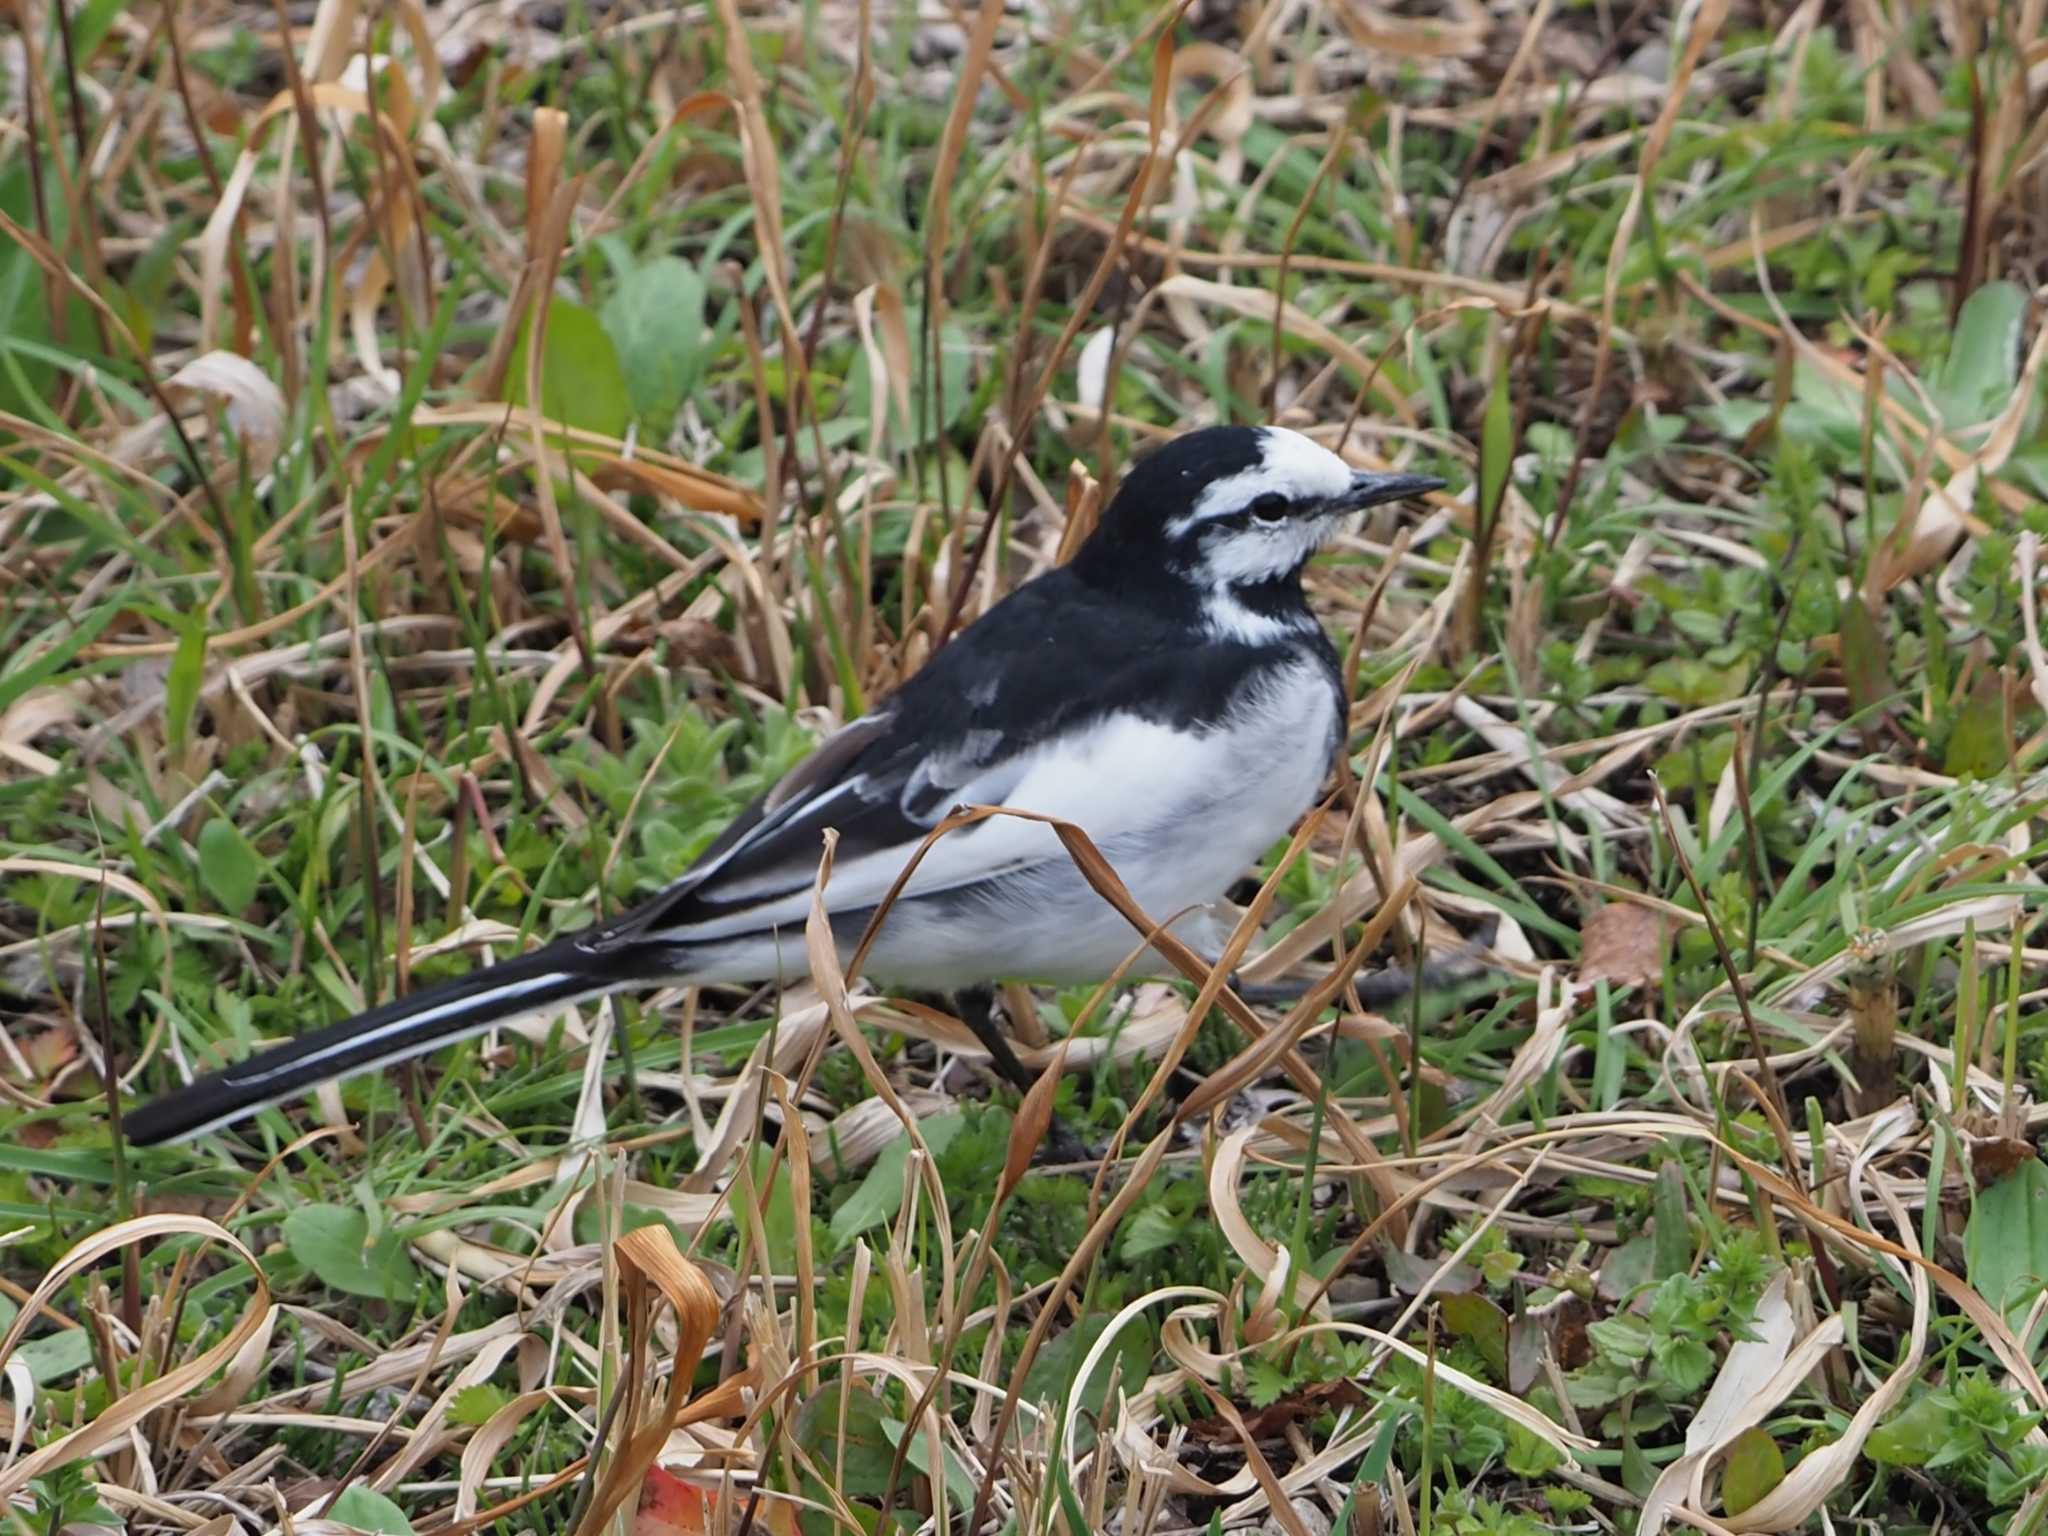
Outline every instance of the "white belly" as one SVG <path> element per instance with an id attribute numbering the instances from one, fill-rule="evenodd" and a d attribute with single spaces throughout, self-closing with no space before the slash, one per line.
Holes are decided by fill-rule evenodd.
<path id="1" fill-rule="evenodd" d="M 1120 811 L 1121 826 L 1095 825 L 1065 806 L 1045 806 L 1046 814 L 1068 815 L 1086 830 L 1148 918 L 1166 923 L 1195 948 L 1212 953 L 1220 941 L 1206 913 L 1189 913 L 1219 899 L 1308 809 L 1327 775 L 1339 729 L 1336 695 L 1322 667 L 1308 661 L 1264 678 L 1219 725 L 1198 735 L 1155 731 L 1132 739 L 1137 750 L 1094 764 L 1094 771 L 1116 783 L 1096 783 L 1092 800 Z M 969 894 L 911 899 L 893 911 L 871 953 L 867 971 L 884 984 L 945 989 L 997 977 L 1067 983 L 1098 980 L 1114 971 L 1142 942 L 1141 935 L 1097 893 L 1063 852 Z M 1160 963 L 1149 955 L 1136 972 L 1157 974 Z M 837 935 L 849 950 L 858 934 Z M 1018 796 L 1018 809 L 1040 809 Z"/>

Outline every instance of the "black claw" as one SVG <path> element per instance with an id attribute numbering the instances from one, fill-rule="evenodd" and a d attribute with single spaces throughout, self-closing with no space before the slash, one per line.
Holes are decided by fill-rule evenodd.
<path id="1" fill-rule="evenodd" d="M 1090 1164 L 1100 1161 L 1101 1154 L 1091 1147 L 1063 1123 L 1055 1119 L 1032 1157 L 1033 1166 L 1052 1166 L 1078 1164 Z"/>
<path id="2" fill-rule="evenodd" d="M 985 985 L 962 989 L 949 1000 L 955 1013 L 989 1052 L 993 1068 L 1021 1093 L 1031 1090 L 1038 1078 L 1025 1066 L 994 1021 L 994 989 Z M 1061 1122 L 1055 1118 L 1032 1157 L 1033 1166 L 1098 1162 L 1098 1154 Z"/>

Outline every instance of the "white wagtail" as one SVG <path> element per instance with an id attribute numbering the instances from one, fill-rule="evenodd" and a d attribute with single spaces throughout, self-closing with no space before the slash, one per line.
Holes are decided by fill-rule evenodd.
<path id="1" fill-rule="evenodd" d="M 1312 805 L 1345 735 L 1346 707 L 1335 650 L 1303 598 L 1301 570 L 1352 512 L 1443 486 L 1430 476 L 1359 472 L 1305 436 L 1279 428 L 1214 427 L 1187 433 L 1135 464 L 1074 560 L 1021 586 L 948 645 L 879 708 L 843 727 L 736 820 L 676 882 L 619 918 L 393 1001 L 200 1078 L 127 1117 L 128 1138 L 149 1145 L 215 1128 L 332 1078 L 403 1060 L 509 1021 L 635 986 L 789 980 L 807 973 L 803 934 L 826 828 L 840 836 L 825 899 L 845 955 L 928 831 L 958 805 L 1012 807 L 1079 824 L 1114 867 L 1142 909 L 1208 956 L 1221 948 L 1210 906 Z M 932 847 L 887 915 L 866 960 L 865 973 L 880 984 L 942 993 L 1000 978 L 1074 984 L 1109 976 L 1137 946 L 1133 928 L 1088 884 L 1045 823 L 1000 815 L 948 834 Z"/>

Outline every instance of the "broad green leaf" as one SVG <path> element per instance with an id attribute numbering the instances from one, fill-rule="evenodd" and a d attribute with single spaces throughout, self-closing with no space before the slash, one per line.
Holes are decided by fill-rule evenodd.
<path id="1" fill-rule="evenodd" d="M 1931 381 L 1930 393 L 1945 425 L 1952 430 L 1980 425 L 1998 414 L 2007 405 L 2018 378 L 2023 325 L 2029 301 L 2027 291 L 2011 281 L 1987 282 L 1968 297 L 1959 314 L 1946 359 Z"/>
<path id="2" fill-rule="evenodd" d="M 1157 1207 L 1147 1207 L 1138 1211 L 1123 1229 L 1119 1241 L 1119 1253 L 1124 1262 L 1131 1263 L 1152 1253 L 1171 1248 L 1181 1237 L 1181 1224 L 1179 1220 Z"/>
<path id="3" fill-rule="evenodd" d="M 644 422 L 665 434 L 695 386 L 702 369 L 701 349 L 706 335 L 704 316 L 705 286 L 695 267 L 680 258 L 666 255 L 628 272 L 602 310 L 602 321 L 616 348 L 633 408 Z"/>
<path id="4" fill-rule="evenodd" d="M 350 1485 L 334 1502 L 326 1515 L 330 1520 L 382 1536 L 414 1536 L 414 1529 L 403 1511 L 384 1495 L 358 1483 Z"/>
<path id="5" fill-rule="evenodd" d="M 197 850 L 201 878 L 223 912 L 233 915 L 243 912 L 253 899 L 259 878 L 259 860 L 234 825 L 224 818 L 216 817 L 205 823 L 198 837 Z"/>
<path id="6" fill-rule="evenodd" d="M 1632 1432 L 1624 1441 L 1621 1466 L 1623 1486 L 1640 1498 L 1647 1497 L 1658 1476 L 1656 1467 L 1651 1464 L 1637 1438 Z"/>
<path id="7" fill-rule="evenodd" d="M 1700 406 L 1692 411 L 1692 417 L 1710 430 L 1730 440 L 1741 442 L 1755 426 L 1771 413 L 1768 401 L 1734 399 L 1721 404 Z"/>
<path id="8" fill-rule="evenodd" d="M 875 1499 L 883 1493 L 895 1455 L 882 1405 L 871 1392 L 855 1390 L 845 1394 L 844 1437 L 840 1433 L 840 1395 L 837 1391 L 812 1393 L 793 1419 L 793 1438 L 817 1466 L 839 1475 L 839 1491 L 849 1497 Z"/>
<path id="9" fill-rule="evenodd" d="M 979 1482 L 960 1460 L 950 1445 L 942 1445 L 945 1467 L 944 1475 L 938 1479 L 945 1494 L 957 1507 L 966 1508 L 972 1504 Z M 905 1461 L 921 1475 L 931 1477 L 929 1438 L 924 1432 L 912 1434 L 905 1452 Z M 905 1429 L 904 1422 L 884 1417 L 881 1422 L 893 1448 L 902 1442 Z"/>
<path id="10" fill-rule="evenodd" d="M 1052 1405 L 1068 1398 L 1081 1363 L 1111 1321 L 1110 1314 L 1088 1314 L 1047 1343 L 1034 1362 L 1023 1387 L 1024 1402 Z M 1100 1399 L 1118 1356 L 1123 1357 L 1121 1380 L 1128 1385 L 1142 1382 L 1149 1373 L 1152 1361 L 1152 1344 L 1147 1325 L 1139 1319 L 1125 1325 L 1112 1348 L 1099 1360 L 1088 1382 L 1070 1393 L 1077 1410 L 1099 1412 L 1103 1406 Z"/>
<path id="11" fill-rule="evenodd" d="M 1606 1254 L 1600 1268 L 1598 1286 L 1601 1297 L 1617 1302 L 1625 1301 L 1657 1279 L 1655 1241 L 1649 1234 L 1639 1234 Z"/>
<path id="12" fill-rule="evenodd" d="M 631 419 L 632 407 L 618 352 L 597 315 L 581 305 L 559 299 L 549 303 L 540 381 L 540 409 L 545 416 L 564 424 L 615 437 L 622 437 Z M 527 404 L 527 377 L 533 326 L 529 320 L 515 349 L 507 382 L 509 397 L 517 403 Z"/>
<path id="13" fill-rule="evenodd" d="M 1929 1391 L 1918 1397 L 1901 1412 L 1875 1429 L 1865 1443 L 1865 1454 L 1872 1460 L 1884 1465 L 1921 1466 L 1928 1462 L 1951 1441 L 1956 1431 L 1955 1417 L 1949 1402 Z"/>
<path id="14" fill-rule="evenodd" d="M 31 417 L 47 412 L 57 368 L 51 359 L 58 356 L 78 357 L 84 354 L 83 340 L 95 335 L 92 313 L 83 300 L 67 292 L 65 333 L 70 344 L 57 348 L 43 272 L 26 245 L 11 239 L 0 242 L 0 364 L 0 410 Z M 34 156 L 17 155 L 0 181 L 0 210 L 20 225 L 39 228 L 59 251 L 69 250 L 67 198 L 44 198 L 41 213 L 29 162 Z"/>
<path id="15" fill-rule="evenodd" d="M 26 1365 L 37 1386 L 46 1386 L 68 1377 L 93 1361 L 91 1335 L 83 1328 L 63 1330 L 28 1342 L 19 1347 L 14 1357 Z"/>
<path id="16" fill-rule="evenodd" d="M 2048 1279 L 2048 1166 L 2029 1156 L 2012 1174 L 1977 1192 L 1964 1234 L 1967 1277 L 1972 1286 L 1992 1304 L 2015 1315 L 2029 1307 Z"/>
<path id="17" fill-rule="evenodd" d="M 1653 1348 L 1652 1355 L 1658 1373 L 1662 1376 L 1661 1395 L 1673 1400 L 1688 1400 L 1704 1387 L 1713 1370 L 1714 1354 L 1703 1341 L 1695 1338 L 1678 1337 L 1663 1341 Z"/>
<path id="18" fill-rule="evenodd" d="M 1773 1438 L 1760 1426 L 1753 1426 L 1738 1436 L 1729 1448 L 1722 1473 L 1722 1504 L 1729 1515 L 1739 1515 L 1769 1494 L 1783 1481 L 1785 1470 L 1782 1454 Z"/>
<path id="19" fill-rule="evenodd" d="M 762 1229 L 759 1238 L 773 1272 L 786 1275 L 795 1271 L 795 1213 L 792 1192 L 792 1179 L 786 1166 L 776 1171 L 773 1150 L 757 1144 L 750 1159 L 753 1196 L 758 1201 L 763 1190 L 768 1190 L 765 1208 L 757 1211 L 753 1203 L 735 1201 L 734 1216 L 746 1241 L 753 1242 L 757 1219 Z M 773 1172 L 774 1182 L 771 1190 L 768 1183 Z"/>
<path id="20" fill-rule="evenodd" d="M 1691 657 L 1677 657 L 1660 662 L 1645 674 L 1644 685 L 1654 693 L 1684 708 L 1697 708 L 1731 701 L 1743 694 L 1749 673 L 1745 664 L 1723 669 Z"/>
<path id="21" fill-rule="evenodd" d="M 127 7 L 124 0 L 89 0 L 80 10 L 68 45 L 80 59 L 90 59 L 110 32 L 115 22 Z"/>
<path id="22" fill-rule="evenodd" d="M 1957 713 L 1944 750 L 1943 772 L 1958 778 L 1990 778 L 2002 771 L 2007 762 L 2007 744 L 2002 694 L 1996 678 L 1983 677 Z"/>
<path id="23" fill-rule="evenodd" d="M 512 1399 L 505 1389 L 490 1383 L 480 1383 L 458 1391 L 449 1404 L 449 1420 L 456 1424 L 471 1427 L 480 1427 Z"/>
<path id="24" fill-rule="evenodd" d="M 374 1244 L 368 1242 L 368 1223 L 362 1211 L 329 1204 L 302 1206 L 287 1215 L 281 1229 L 288 1252 L 330 1288 L 350 1294 L 387 1300 L 412 1290 L 417 1274 L 396 1233 L 387 1229 Z"/>
<path id="25" fill-rule="evenodd" d="M 972 385 L 973 339 L 950 321 L 941 323 L 939 345 L 940 399 L 932 397 L 930 378 L 931 343 L 924 331 L 921 308 L 909 305 L 904 316 L 912 363 L 908 392 L 911 407 L 910 418 L 905 420 L 891 388 L 885 387 L 885 422 L 889 444 L 901 451 L 917 447 L 932 438 L 934 405 L 941 406 L 940 429 L 956 425 L 974 397 Z M 871 416 L 872 385 L 864 354 L 851 368 L 846 380 L 845 403 L 838 414 L 864 442 Z M 966 482 L 959 468 L 950 468 L 954 487 Z"/>
<path id="26" fill-rule="evenodd" d="M 1618 1314 L 1588 1325 L 1587 1334 L 1605 1355 L 1611 1358 L 1633 1364 L 1649 1357 L 1654 1339 L 1648 1326 L 1642 1319 L 1626 1314 Z"/>
<path id="27" fill-rule="evenodd" d="M 1793 399 L 1780 416 L 1779 429 L 1782 434 L 1806 447 L 1853 456 L 1859 452 L 1862 438 L 1862 395 L 1823 373 L 1802 359 L 1794 363 Z"/>
<path id="28" fill-rule="evenodd" d="M 1494 1381 L 1503 1384 L 1507 1381 L 1507 1355 L 1509 1320 L 1502 1308 L 1483 1294 L 1472 1292 L 1444 1295 L 1440 1301 L 1442 1316 L 1448 1330 L 1455 1336 L 1470 1340 L 1479 1350 Z"/>
<path id="29" fill-rule="evenodd" d="M 893 1218 L 901 1206 L 902 1181 L 910 1147 L 907 1134 L 902 1134 L 881 1152 L 856 1191 L 833 1214 L 830 1227 L 835 1251 L 845 1248 L 862 1233 Z M 964 1115 L 955 1112 L 919 1121 L 919 1130 L 935 1156 L 949 1146 L 965 1126 Z"/>

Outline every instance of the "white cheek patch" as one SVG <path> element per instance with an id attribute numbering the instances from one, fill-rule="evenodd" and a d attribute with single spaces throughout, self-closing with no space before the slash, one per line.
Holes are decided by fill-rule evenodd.
<path id="1" fill-rule="evenodd" d="M 1319 549 L 1329 530 L 1330 520 L 1322 518 L 1294 518 L 1267 528 L 1254 528 L 1227 536 L 1213 535 L 1208 539 L 1198 567 L 1200 580 L 1213 588 L 1255 584 L 1282 576 L 1297 569 Z"/>
<path id="2" fill-rule="evenodd" d="M 1262 464 L 1215 481 L 1208 485 L 1189 512 L 1168 522 L 1164 531 L 1170 539 L 1178 539 L 1201 524 L 1242 510 L 1261 494 L 1278 493 L 1293 501 L 1321 499 L 1338 496 L 1349 489 L 1353 474 L 1341 458 L 1299 433 L 1283 428 L 1261 428 Z"/>

